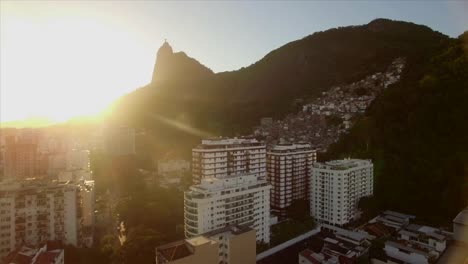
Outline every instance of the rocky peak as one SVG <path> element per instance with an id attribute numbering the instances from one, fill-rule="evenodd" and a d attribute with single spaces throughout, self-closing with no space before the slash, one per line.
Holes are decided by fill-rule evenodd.
<path id="1" fill-rule="evenodd" d="M 214 74 L 210 69 L 201 64 L 196 60 L 188 56 L 183 52 L 178 52 L 174 53 L 172 48 L 169 43 L 165 40 L 163 44 L 159 49 L 157 53 L 155 65 L 153 73 L 152 82 L 168 80 L 171 81 L 185 80 L 202 79 L 210 76 Z"/>

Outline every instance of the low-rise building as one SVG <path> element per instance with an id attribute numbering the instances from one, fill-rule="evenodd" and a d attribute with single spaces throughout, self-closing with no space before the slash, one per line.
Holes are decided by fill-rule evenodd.
<path id="1" fill-rule="evenodd" d="M 368 253 L 369 248 L 371 244 L 370 241 L 371 237 L 364 233 L 364 232 L 348 230 L 334 226 L 328 225 L 322 225 L 320 233 L 314 236 L 311 241 L 311 247 L 299 253 L 299 264 L 320 264 L 357 263 L 358 258 Z"/>
<path id="2" fill-rule="evenodd" d="M 187 264 L 197 264 L 201 263 L 208 264 L 254 264 L 256 261 L 256 238 L 255 231 L 247 226 L 238 226 L 237 225 L 223 228 L 192 238 L 161 246 L 156 249 L 156 264 L 182 263 Z"/>
<path id="3" fill-rule="evenodd" d="M 200 263 L 213 264 L 217 264 L 219 259 L 218 252 L 219 243 L 203 236 L 197 236 L 195 237 L 175 242 L 156 248 L 156 264 L 195 264 Z"/>
<path id="4" fill-rule="evenodd" d="M 437 259 L 441 256 L 446 249 L 449 240 L 452 234 L 446 231 L 436 228 L 428 226 L 420 225 L 410 222 L 416 218 L 414 216 L 391 211 L 385 211 L 378 216 L 371 220 L 366 225 L 362 227 L 363 231 L 369 234 L 374 234 L 385 241 L 384 246 L 380 253 L 372 252 L 371 257 L 372 263 L 411 263 L 415 264 L 424 263 L 435 263 Z"/>
<path id="5" fill-rule="evenodd" d="M 50 242 L 46 242 L 42 247 L 38 248 L 34 248 L 23 246 L 11 252 L 4 258 L 2 263 L 13 264 L 64 264 L 64 250 L 58 243 Z"/>

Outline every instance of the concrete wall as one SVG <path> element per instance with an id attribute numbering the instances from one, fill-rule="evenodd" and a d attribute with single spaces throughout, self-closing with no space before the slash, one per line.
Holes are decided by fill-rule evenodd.
<path id="1" fill-rule="evenodd" d="M 320 226 L 317 226 L 316 228 L 308 232 L 298 236 L 281 244 L 267 250 L 257 255 L 256 260 L 259 261 L 284 249 L 295 244 L 312 236 L 316 234 L 320 231 Z"/>
<path id="2" fill-rule="evenodd" d="M 242 234 L 236 235 L 230 238 L 228 254 L 228 258 L 229 264 L 256 264 L 256 233 L 254 229 L 249 231 Z"/>

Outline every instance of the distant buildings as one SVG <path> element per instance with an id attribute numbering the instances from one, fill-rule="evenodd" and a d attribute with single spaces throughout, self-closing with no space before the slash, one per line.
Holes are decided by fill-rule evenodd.
<path id="1" fill-rule="evenodd" d="M 295 200 L 309 200 L 309 179 L 312 173 L 312 165 L 316 160 L 316 153 L 309 144 L 278 144 L 268 149 L 267 154 L 267 174 L 269 183 L 272 185 L 271 197 L 270 199 L 272 212 L 281 217 L 286 217 L 286 209 Z"/>
<path id="2" fill-rule="evenodd" d="M 273 123 L 273 118 L 269 117 L 265 117 L 261 119 L 260 124 L 262 126 L 271 126 Z"/>
<path id="3" fill-rule="evenodd" d="M 192 175 L 194 183 L 200 183 L 202 178 L 210 178 L 212 177 L 221 179 L 229 177 L 234 175 L 251 174 L 261 177 L 266 176 L 266 146 L 254 139 L 240 139 L 236 138 L 230 139 L 220 139 L 214 139 L 202 140 L 201 144 L 192 150 Z"/>
<path id="4" fill-rule="evenodd" d="M 36 158 L 37 142 L 33 139 L 29 140 L 22 138 L 17 138 L 14 136 L 6 138 L 5 150 L 4 179 L 18 179 L 18 180 L 35 177 L 36 175 L 36 165 L 37 163 Z"/>
<path id="5" fill-rule="evenodd" d="M 59 158 L 60 165 L 54 169 L 56 171 L 55 174 L 51 173 L 51 175 L 55 175 L 58 180 L 62 182 L 71 181 L 77 182 L 83 180 L 88 181 L 93 179 L 92 172 L 90 166 L 90 152 L 87 150 L 77 150 L 73 149 L 66 152 L 56 155 L 55 158 Z M 63 165 L 66 167 L 61 167 Z"/>
<path id="6" fill-rule="evenodd" d="M 269 243 L 270 239 L 270 191 L 271 187 L 264 177 L 259 177 L 254 174 L 248 174 L 246 175 L 239 175 L 221 179 L 215 178 L 203 178 L 200 184 L 191 186 L 189 190 L 185 192 L 185 234 L 188 239 L 229 225 L 247 225 L 256 230 L 256 240 Z"/>
<path id="7" fill-rule="evenodd" d="M 4 258 L 2 263 L 13 264 L 64 264 L 64 249 L 57 243 L 51 241 L 46 243 L 41 247 L 37 248 L 33 248 L 25 246 L 21 246 L 20 248 L 15 250 L 11 252 Z"/>
<path id="8" fill-rule="evenodd" d="M 48 240 L 56 240 L 76 246 L 85 245 L 90 246 L 92 242 L 94 221 L 94 182 L 84 182 L 79 184 L 31 181 L 16 181 L 18 182 L 4 183 L 0 184 L 0 258 L 24 243 L 28 245 L 36 246 Z"/>
<path id="9" fill-rule="evenodd" d="M 313 165 L 312 172 L 312 176 L 309 183 L 311 192 L 310 201 L 310 213 L 317 222 L 338 225 L 344 225 L 359 217 L 357 205 L 360 198 L 373 195 L 373 165 L 371 161 L 367 160 L 346 159 L 344 160 L 336 160 L 323 163 L 318 162 Z"/>
<path id="10" fill-rule="evenodd" d="M 165 245 L 156 248 L 156 264 L 176 264 L 180 263 L 189 264 L 197 264 L 201 263 L 208 264 L 216 264 L 220 263 L 227 264 L 254 264 L 256 261 L 256 239 L 255 230 L 245 226 L 228 226 L 199 236 Z"/>
<path id="11" fill-rule="evenodd" d="M 176 184 L 180 184 L 182 178 L 185 174 L 190 172 L 190 162 L 186 160 L 180 159 L 165 159 L 157 161 L 157 165 L 158 177 L 160 186 L 167 186 Z"/>
<path id="12" fill-rule="evenodd" d="M 254 135 L 261 136 L 265 139 L 267 146 L 277 144 L 282 138 L 292 142 L 306 142 L 314 146 L 317 151 L 324 151 L 333 143 L 337 141 L 340 135 L 347 133 L 358 116 L 364 113 L 376 97 L 390 85 L 400 80 L 401 74 L 406 62 L 404 58 L 396 58 L 388 67 L 384 72 L 379 72 L 369 75 L 358 81 L 340 86 L 331 87 L 326 91 L 312 101 L 305 104 L 300 101 L 295 102 L 301 105 L 303 111 L 296 113 L 287 115 L 285 118 L 272 122 L 268 119 L 261 119 L 260 124 L 254 131 Z"/>

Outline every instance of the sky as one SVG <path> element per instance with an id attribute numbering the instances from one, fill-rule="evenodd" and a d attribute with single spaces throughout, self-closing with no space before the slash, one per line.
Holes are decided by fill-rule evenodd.
<path id="1" fill-rule="evenodd" d="M 157 50 L 166 38 L 175 51 L 183 51 L 216 72 L 235 70 L 254 63 L 271 51 L 291 41 L 302 38 L 315 32 L 341 26 L 365 24 L 376 18 L 386 18 L 423 24 L 452 37 L 456 37 L 468 29 L 468 2 L 458 1 L 330 1 L 290 2 L 244 1 L 168 2 L 146 1 L 14 1 L 0 0 L 0 123 L 32 117 L 46 117 L 56 121 L 63 121 L 71 117 L 96 114 L 119 97 L 150 82 Z"/>

